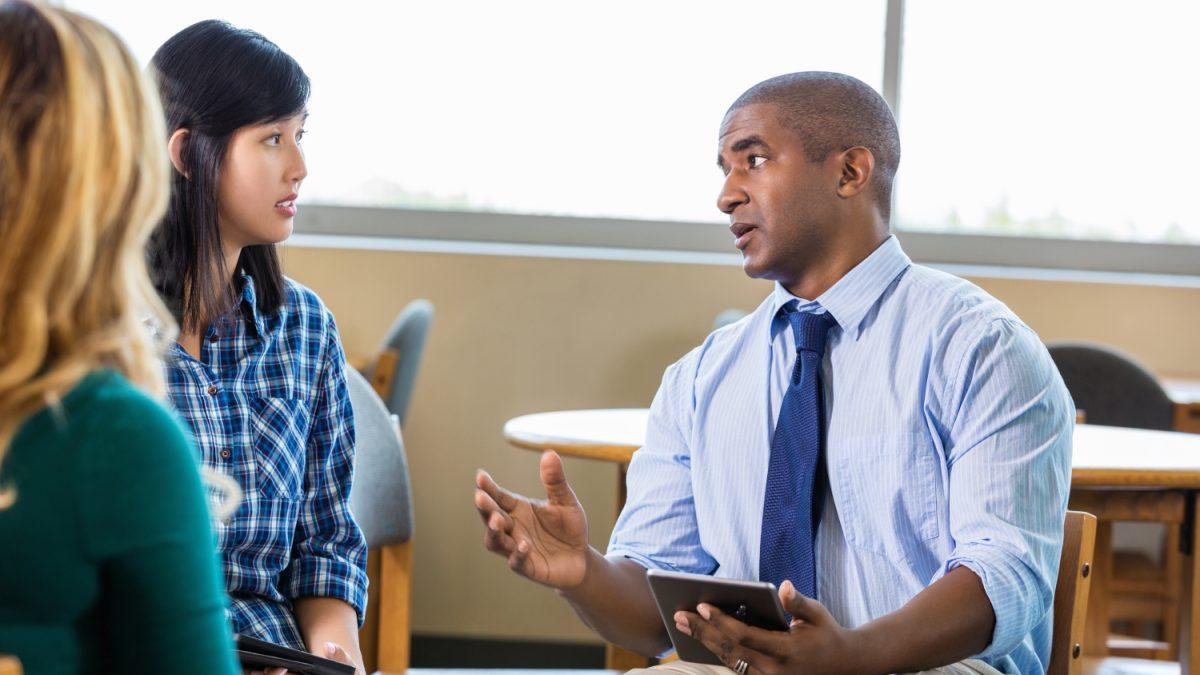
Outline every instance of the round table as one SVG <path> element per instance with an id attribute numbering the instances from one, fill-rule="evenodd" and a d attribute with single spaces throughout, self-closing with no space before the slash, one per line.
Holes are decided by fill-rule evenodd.
<path id="1" fill-rule="evenodd" d="M 1160 522 L 1179 527 L 1182 575 L 1178 582 L 1180 617 L 1178 628 L 1182 673 L 1200 675 L 1200 641 L 1189 633 L 1200 629 L 1200 533 L 1195 518 L 1200 506 L 1200 434 L 1142 430 L 1079 424 L 1074 430 L 1070 508 L 1092 513 L 1100 520 L 1095 553 L 1096 569 L 1089 598 L 1087 652 L 1095 657 L 1107 654 L 1107 587 L 1112 565 L 1111 522 L 1118 520 Z M 534 451 L 555 450 L 562 455 L 617 463 L 619 468 L 617 498 L 618 513 L 625 503 L 625 471 L 634 453 L 644 444 L 648 409 L 609 409 L 547 412 L 514 418 L 504 425 L 504 438 L 514 445 Z"/>

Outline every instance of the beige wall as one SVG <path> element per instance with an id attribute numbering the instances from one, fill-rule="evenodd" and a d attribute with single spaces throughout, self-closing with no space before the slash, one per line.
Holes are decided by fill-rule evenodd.
<path id="1" fill-rule="evenodd" d="M 647 406 L 664 368 L 704 338 L 717 312 L 730 307 L 753 308 L 769 290 L 769 284 L 748 280 L 735 266 L 644 263 L 289 247 L 284 253 L 286 273 L 317 291 L 336 315 L 349 355 L 369 356 L 398 311 L 412 298 L 430 298 L 437 312 L 405 433 L 413 477 L 416 514 L 414 620 L 415 633 L 560 640 L 593 640 L 571 611 L 549 591 L 518 579 L 481 547 L 482 527 L 472 505 L 474 469 L 485 466 L 501 483 L 528 493 L 537 493 L 536 454 L 508 446 L 499 436 L 505 420 L 517 415 L 555 409 Z M 1045 339 L 1078 338 L 1110 343 L 1131 352 L 1157 372 L 1200 377 L 1200 289 L 1000 279 L 972 279 L 1007 304 Z M 567 463 L 568 474 L 589 515 L 592 543 L 602 549 L 614 521 L 615 467 L 573 459 Z"/>

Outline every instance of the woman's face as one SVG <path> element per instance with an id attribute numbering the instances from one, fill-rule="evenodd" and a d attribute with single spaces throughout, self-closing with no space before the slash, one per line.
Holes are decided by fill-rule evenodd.
<path id="1" fill-rule="evenodd" d="M 307 175 L 304 154 L 301 145 L 307 113 L 301 113 L 282 120 L 244 127 L 236 131 L 231 138 L 221 170 L 218 197 L 218 214 L 222 240 L 229 248 L 278 243 L 287 239 L 292 231 L 297 199 L 301 183 Z"/>

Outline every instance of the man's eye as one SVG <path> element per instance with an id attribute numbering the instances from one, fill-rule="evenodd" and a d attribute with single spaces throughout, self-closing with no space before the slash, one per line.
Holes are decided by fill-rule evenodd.
<path id="1" fill-rule="evenodd" d="M 749 161 L 749 166 L 752 168 L 757 168 L 761 166 L 763 162 L 765 162 L 767 158 L 763 156 L 757 155 L 751 155 Z"/>

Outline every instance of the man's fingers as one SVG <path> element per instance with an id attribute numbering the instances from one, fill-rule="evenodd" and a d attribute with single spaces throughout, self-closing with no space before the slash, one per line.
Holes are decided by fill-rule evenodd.
<path id="1" fill-rule="evenodd" d="M 476 480 L 476 487 L 483 491 L 494 500 L 494 502 L 507 512 L 511 512 L 517 507 L 521 498 L 498 485 L 490 475 L 482 469 L 477 471 Z"/>
<path id="2" fill-rule="evenodd" d="M 493 511 L 501 510 L 492 498 L 485 492 L 481 489 L 477 488 L 475 492 L 474 503 L 479 514 L 485 525 L 486 525 L 490 516 Z"/>
<path id="3" fill-rule="evenodd" d="M 579 504 L 575 494 L 567 481 L 562 461 L 558 454 L 553 451 L 547 451 L 542 454 L 539 465 L 540 477 L 546 492 L 548 500 L 551 504 L 563 506 L 574 506 Z"/>
<path id="4" fill-rule="evenodd" d="M 513 521 L 509 514 L 505 511 L 483 490 L 477 489 L 475 496 L 475 505 L 485 525 L 494 529 L 501 529 L 507 532 L 511 532 L 513 528 Z"/>
<path id="5" fill-rule="evenodd" d="M 715 623 L 699 614 L 690 612 L 678 612 L 675 616 L 677 628 L 687 627 L 684 631 L 703 644 L 729 668 L 734 668 L 739 660 L 744 660 L 749 666 L 748 673 L 762 673 L 765 666 L 772 661 L 770 657 L 748 646 L 741 644 L 731 635 L 725 632 Z M 710 617 L 716 616 L 710 612 Z"/>
<path id="6" fill-rule="evenodd" d="M 525 566 L 530 548 L 527 542 L 514 543 L 512 551 L 508 557 L 508 564 L 511 570 L 522 574 Z"/>
<path id="7" fill-rule="evenodd" d="M 485 530 L 484 541 L 485 546 L 488 550 L 506 557 L 510 555 L 517 548 L 517 543 L 510 535 L 498 530 L 489 528 Z"/>
<path id="8" fill-rule="evenodd" d="M 487 524 L 489 528 L 495 530 L 508 534 L 512 531 L 512 520 L 499 512 L 493 512 L 490 517 Z"/>
<path id="9" fill-rule="evenodd" d="M 697 609 L 702 618 L 707 614 L 706 621 L 720 632 L 730 637 L 735 643 L 760 652 L 772 653 L 783 652 L 786 648 L 786 641 L 789 635 L 784 631 L 769 631 L 748 625 L 737 619 L 722 612 L 713 605 L 703 604 Z"/>
<path id="10" fill-rule="evenodd" d="M 813 624 L 822 624 L 828 615 L 827 610 L 817 601 L 807 598 L 795 590 L 794 586 L 789 580 L 785 580 L 779 587 L 779 596 L 784 609 L 793 616 L 793 624 L 797 621 Z"/>

